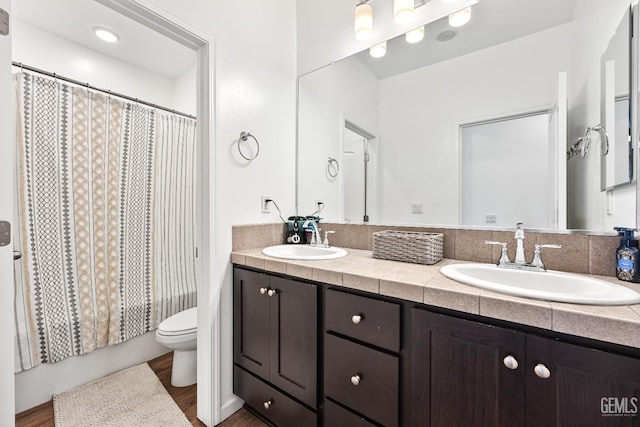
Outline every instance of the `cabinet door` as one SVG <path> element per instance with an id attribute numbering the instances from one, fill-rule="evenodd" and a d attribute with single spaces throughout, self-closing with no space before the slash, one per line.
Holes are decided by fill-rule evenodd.
<path id="1" fill-rule="evenodd" d="M 266 291 L 269 286 L 269 277 L 263 274 L 235 268 L 234 273 L 234 362 L 264 379 L 269 381 L 269 347 L 270 343 L 269 320 L 270 301 Z"/>
<path id="2" fill-rule="evenodd" d="M 530 335 L 527 338 L 527 366 L 526 370 L 527 392 L 527 425 L 532 427 L 543 426 L 640 426 L 640 360 L 536 336 Z M 538 374 L 534 370 L 538 365 Z"/>
<path id="3" fill-rule="evenodd" d="M 519 332 L 437 314 L 414 308 L 411 314 L 411 403 L 410 426 L 505 426 L 512 427 L 525 425 L 525 334 Z"/>
<path id="4" fill-rule="evenodd" d="M 271 307 L 270 380 L 272 384 L 302 401 L 313 408 L 317 408 L 317 343 L 318 339 L 317 302 L 317 286 L 305 283 L 271 276 L 270 289 L 275 292 L 269 299 Z"/>

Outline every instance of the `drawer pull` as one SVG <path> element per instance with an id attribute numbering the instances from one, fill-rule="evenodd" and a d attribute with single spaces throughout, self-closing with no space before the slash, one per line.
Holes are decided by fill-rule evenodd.
<path id="1" fill-rule="evenodd" d="M 507 355 L 503 360 L 504 365 L 509 369 L 514 370 L 518 368 L 518 363 L 516 359 L 511 355 Z"/>
<path id="2" fill-rule="evenodd" d="M 267 288 L 263 287 L 262 286 L 259 290 L 260 294 L 265 295 L 263 294 L 267 293 Z"/>
<path id="3" fill-rule="evenodd" d="M 357 315 L 353 315 L 351 319 L 353 324 L 358 324 L 363 320 L 364 316 L 361 314 L 355 314 Z"/>
<path id="4" fill-rule="evenodd" d="M 537 364 L 534 368 L 534 372 L 539 378 L 546 379 L 550 377 L 551 373 L 549 369 L 543 364 Z"/>
<path id="5" fill-rule="evenodd" d="M 268 292 L 267 291 L 269 297 L 270 297 L 274 296 L 277 292 L 277 290 L 273 289 L 269 289 Z"/>
<path id="6" fill-rule="evenodd" d="M 273 403 L 271 400 L 268 400 L 263 403 L 264 408 L 267 410 L 269 410 Z"/>
<path id="7" fill-rule="evenodd" d="M 361 380 L 361 375 L 359 374 L 357 374 L 351 377 L 351 382 L 354 386 L 358 386 L 359 385 Z"/>

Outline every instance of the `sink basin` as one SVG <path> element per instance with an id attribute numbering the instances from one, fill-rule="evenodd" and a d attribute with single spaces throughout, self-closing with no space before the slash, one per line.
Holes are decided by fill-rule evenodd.
<path id="1" fill-rule="evenodd" d="M 493 291 L 531 298 L 552 301 L 580 304 L 603 305 L 624 305 L 640 303 L 640 294 L 624 286 L 584 276 L 555 271 L 540 272 L 500 268 L 494 264 L 452 264 L 441 267 L 440 272 L 444 275 L 459 282 Z"/>
<path id="2" fill-rule="evenodd" d="M 262 252 L 265 255 L 272 257 L 284 259 L 307 260 L 326 260 L 340 258 L 346 256 L 347 252 L 343 248 L 333 247 L 324 248 L 320 247 L 312 247 L 308 245 L 277 245 L 264 248 Z"/>

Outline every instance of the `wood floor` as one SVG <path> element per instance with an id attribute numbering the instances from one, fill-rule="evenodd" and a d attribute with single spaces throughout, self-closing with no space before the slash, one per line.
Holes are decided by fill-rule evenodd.
<path id="1" fill-rule="evenodd" d="M 170 385 L 173 354 L 172 352 L 149 361 L 148 363 L 176 403 L 184 413 L 193 426 L 204 427 L 206 425 L 197 419 L 197 412 L 196 385 L 185 387 L 174 387 Z M 53 402 L 50 401 L 16 415 L 15 422 L 16 427 L 54 427 L 54 421 Z M 244 409 L 241 409 L 218 426 L 223 427 L 262 427 L 266 425 Z"/>

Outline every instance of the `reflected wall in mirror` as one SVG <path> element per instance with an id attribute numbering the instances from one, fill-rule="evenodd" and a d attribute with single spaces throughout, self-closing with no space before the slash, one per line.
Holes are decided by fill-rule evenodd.
<path id="1" fill-rule="evenodd" d="M 631 40 L 632 11 L 630 7 L 622 18 L 601 58 L 601 124 L 606 130 L 608 137 L 608 152 L 601 161 L 601 190 L 608 190 L 617 186 L 630 183 L 633 179 L 633 152 L 631 142 L 631 108 L 630 87 L 631 83 L 629 69 L 631 52 L 629 40 Z"/>
<path id="2" fill-rule="evenodd" d="M 611 230 L 609 223 L 635 225 L 635 186 L 617 201 L 617 189 L 610 195 L 618 209 L 613 215 L 606 214 L 604 193 L 600 194 L 600 158 L 576 159 L 577 168 L 566 162 L 567 137 L 584 133 L 585 123 L 592 125 L 599 122 L 599 59 L 630 2 L 615 1 L 607 5 L 608 16 L 592 12 L 594 0 L 483 0 L 473 7 L 472 20 L 462 28 L 450 28 L 446 19 L 427 24 L 422 42 L 408 45 L 402 36 L 388 41 L 386 57 L 373 59 L 366 50 L 299 78 L 299 128 L 298 209 L 300 214 L 314 211 L 316 199 L 325 201 L 325 220 L 363 222 L 347 212 L 346 198 L 355 198 L 342 170 L 333 181 L 325 177 L 326 157 L 333 157 L 345 164 L 344 122 L 352 121 L 373 134 L 369 188 L 376 196 L 367 207 L 370 222 L 383 224 L 456 225 L 511 227 L 520 219 L 530 228 Z M 505 125 L 516 132 L 501 141 L 495 136 L 483 137 L 478 145 L 464 143 L 465 129 L 492 124 Z M 542 126 L 531 130 L 513 125 L 516 119 L 545 116 Z M 483 190 L 471 188 L 464 181 L 474 171 L 486 180 Z M 585 93 L 584 85 L 591 86 L 597 81 L 596 93 Z M 581 33 L 588 34 L 591 41 L 581 47 Z M 534 208 L 547 214 L 528 218 Z M 533 157 L 549 159 L 535 167 Z M 467 211 L 476 212 L 467 220 Z M 598 26 L 589 24 L 598 18 Z"/>

